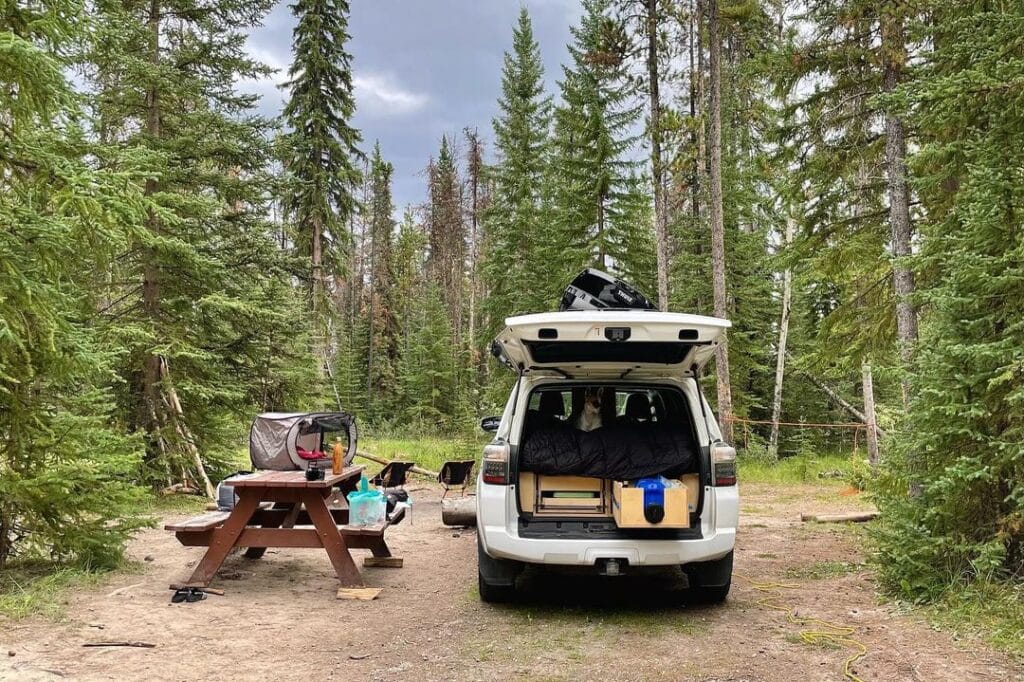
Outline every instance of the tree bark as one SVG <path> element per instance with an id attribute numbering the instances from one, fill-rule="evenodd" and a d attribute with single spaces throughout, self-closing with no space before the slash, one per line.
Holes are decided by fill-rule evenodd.
<path id="1" fill-rule="evenodd" d="M 469 245 L 469 278 L 468 345 L 471 350 L 471 357 L 475 367 L 478 361 L 475 345 L 477 320 L 476 316 L 478 285 L 478 234 L 480 199 L 480 178 L 482 167 L 482 155 L 480 142 L 476 129 L 471 132 L 467 128 L 467 135 L 469 139 L 469 162 L 468 166 L 470 185 L 470 209 L 471 215 Z"/>
<path id="2" fill-rule="evenodd" d="M 653 181 L 655 222 L 655 244 L 657 268 L 658 308 L 663 311 L 668 310 L 668 262 L 667 209 L 664 188 L 664 170 L 662 160 L 662 143 L 661 110 L 659 87 L 658 36 L 658 0 L 646 0 L 647 63 L 650 109 L 650 129 L 652 176 Z"/>
<path id="3" fill-rule="evenodd" d="M 476 502 L 474 497 L 455 497 L 442 500 L 442 523 L 447 526 L 476 526 Z"/>
<path id="4" fill-rule="evenodd" d="M 913 252 L 911 246 L 913 231 L 909 209 L 910 200 L 906 162 L 906 132 L 902 120 L 890 110 L 885 117 L 885 159 L 893 260 L 893 285 L 896 298 L 897 340 L 904 372 L 908 370 L 913 359 L 914 347 L 918 337 L 918 326 L 916 313 L 911 300 L 915 290 L 914 274 L 905 259 Z M 892 92 L 899 85 L 906 62 L 906 50 L 903 21 L 897 3 L 888 3 L 882 16 L 881 35 L 881 51 L 885 58 L 883 87 L 885 92 Z M 902 384 L 904 406 L 909 402 L 909 382 L 905 373 Z"/>
<path id="5" fill-rule="evenodd" d="M 323 293 L 322 280 L 322 234 L 323 228 L 318 219 L 314 219 L 311 226 L 312 232 L 311 262 L 312 270 L 312 305 L 314 316 L 318 314 L 321 303 L 321 298 Z"/>
<path id="6" fill-rule="evenodd" d="M 721 154 L 722 150 L 721 119 L 721 46 L 719 33 L 718 0 L 707 0 L 710 79 L 710 201 L 714 311 L 715 317 L 728 318 L 728 312 L 722 183 Z M 733 438 L 731 385 L 730 381 L 727 338 L 724 334 L 716 349 L 716 366 L 718 409 L 722 421 L 721 428 L 724 440 L 731 443 Z"/>
<path id="7" fill-rule="evenodd" d="M 862 365 L 862 380 L 865 420 L 867 427 L 866 437 L 869 460 L 872 467 L 878 466 L 879 458 L 879 450 L 873 387 L 873 378 L 870 364 L 865 361 Z"/>
<path id="8" fill-rule="evenodd" d="M 703 74 L 702 51 L 700 43 L 701 34 L 699 17 L 701 12 L 700 0 L 691 0 L 689 28 L 690 92 L 690 115 L 694 124 L 691 130 L 691 142 L 693 146 L 694 158 L 692 166 L 691 189 L 691 210 L 693 217 L 693 229 L 699 229 L 701 222 L 700 196 L 701 186 L 701 175 L 705 170 L 706 148 L 706 138 L 704 124 L 703 97 Z"/>
<path id="9" fill-rule="evenodd" d="M 786 268 L 783 275 L 782 309 L 781 313 L 777 347 L 776 367 L 771 419 L 772 423 L 769 442 L 769 452 L 772 458 L 777 458 L 779 433 L 779 423 L 781 416 L 783 386 L 788 335 L 791 308 L 792 286 L 792 272 L 790 268 Z M 788 246 L 793 239 L 794 227 L 794 221 L 791 217 L 787 217 L 784 245 Z"/>

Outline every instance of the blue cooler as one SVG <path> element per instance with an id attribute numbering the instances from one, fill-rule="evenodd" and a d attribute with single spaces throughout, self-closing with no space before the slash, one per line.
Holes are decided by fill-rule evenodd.
<path id="1" fill-rule="evenodd" d="M 664 491 L 669 485 L 665 478 L 660 476 L 656 478 L 645 478 L 637 481 L 635 487 L 643 490 L 643 508 L 644 518 L 650 523 L 655 524 L 659 523 L 664 519 L 665 511 Z"/>

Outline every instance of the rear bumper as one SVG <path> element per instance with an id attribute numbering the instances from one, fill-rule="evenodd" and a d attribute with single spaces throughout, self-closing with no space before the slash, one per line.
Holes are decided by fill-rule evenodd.
<path id="1" fill-rule="evenodd" d="M 712 536 L 696 540 L 598 540 L 524 539 L 511 535 L 502 528 L 481 531 L 481 543 L 485 552 L 492 557 L 536 564 L 590 566 L 603 559 L 624 559 L 632 566 L 658 566 L 677 565 L 718 559 L 729 553 L 735 545 L 735 529 L 720 530 Z"/>
<path id="2" fill-rule="evenodd" d="M 482 550 L 492 558 L 547 565 L 592 566 L 602 559 L 624 559 L 632 566 L 668 566 L 715 560 L 723 557 L 733 550 L 735 544 L 738 509 L 738 497 L 735 487 L 714 489 L 715 494 L 708 496 L 709 513 L 704 516 L 716 519 L 722 526 L 702 525 L 700 539 L 605 539 L 523 538 L 518 535 L 518 517 L 507 509 L 504 487 L 484 485 L 478 488 L 478 532 Z"/>

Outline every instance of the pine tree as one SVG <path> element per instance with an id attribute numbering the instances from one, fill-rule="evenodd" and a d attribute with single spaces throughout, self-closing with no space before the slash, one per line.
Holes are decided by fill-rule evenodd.
<path id="1" fill-rule="evenodd" d="M 1020 32 L 1024 6 L 1020 1 L 986 9 L 966 5 L 931 3 L 927 21 L 915 27 L 919 39 L 931 46 L 914 81 L 900 85 L 886 102 L 921 134 L 921 145 L 910 164 L 923 211 L 921 252 L 913 264 L 922 275 L 920 296 L 926 315 L 915 361 L 917 368 L 906 433 L 894 445 L 879 503 L 883 520 L 879 533 L 882 575 L 892 589 L 912 599 L 934 598 L 969 581 L 1019 577 L 1024 571 L 1024 385 L 1022 310 L 1024 239 L 1020 218 L 1024 205 L 1020 168 L 1024 168 L 1024 133 L 1020 113 L 1024 99 L 1017 85 L 1024 76 L 1024 33 Z M 916 497 L 906 494 L 912 482 L 921 489 Z"/>
<path id="2" fill-rule="evenodd" d="M 418 297 L 412 301 L 407 346 L 403 352 L 401 370 L 401 394 L 405 415 L 414 428 L 418 425 L 429 431 L 450 432 L 465 421 L 466 405 L 460 387 L 460 369 L 457 356 L 451 351 L 455 343 L 454 329 L 449 318 L 440 288 L 434 283 L 424 283 Z"/>
<path id="3" fill-rule="evenodd" d="M 295 238 L 301 253 L 310 257 L 314 309 L 319 305 L 327 275 L 340 272 L 351 247 L 347 223 L 356 208 L 354 189 L 359 183 L 360 173 L 355 161 L 363 157 L 358 148 L 362 136 L 349 124 L 355 111 L 350 55 L 347 51 L 349 0 L 299 0 L 290 8 L 298 21 L 293 32 L 293 62 L 289 70 L 290 80 L 285 84 L 290 96 L 281 114 L 289 131 L 286 136 L 287 159 L 286 167 L 292 178 L 285 205 L 297 230 Z"/>
<path id="4" fill-rule="evenodd" d="M 149 481 L 196 483 L 212 495 L 207 465 L 232 458 L 239 429 L 236 415 L 250 413 L 253 397 L 248 387 L 259 383 L 267 368 L 261 351 L 272 328 L 283 334 L 282 320 L 268 304 L 289 276 L 287 264 L 277 246 L 275 227 L 267 222 L 266 198 L 270 157 L 269 124 L 251 113 L 257 98 L 233 92 L 238 79 L 264 76 L 269 71 L 244 52 L 243 30 L 258 21 L 269 5 L 262 0 L 231 0 L 210 8 L 178 3 L 172 8 L 156 0 L 140 5 L 109 0 L 97 4 L 97 43 L 89 58 L 97 130 L 103 131 L 104 143 L 98 156 L 107 169 L 127 167 L 134 172 L 146 202 L 146 218 L 133 229 L 132 243 L 109 273 L 114 331 L 129 345 L 121 369 L 124 379 L 119 402 L 128 427 L 145 435 Z"/>
<path id="5" fill-rule="evenodd" d="M 496 163 L 489 169 L 494 188 L 492 201 L 484 217 L 486 252 L 484 258 L 484 278 L 488 294 L 484 307 L 487 320 L 484 333 L 489 339 L 503 326 L 505 317 L 516 312 L 534 312 L 546 309 L 562 282 L 549 282 L 539 244 L 546 238 L 543 190 L 547 162 L 551 107 L 550 96 L 545 95 L 541 57 L 527 9 L 522 7 L 514 34 L 512 52 L 505 53 L 502 75 L 502 94 L 498 102 L 499 114 L 494 120 Z"/>
<path id="6" fill-rule="evenodd" d="M 460 184 L 453 154 L 447 137 L 443 135 L 437 162 L 431 162 L 428 172 L 429 180 L 429 209 L 428 226 L 429 248 L 427 264 L 431 283 L 437 284 L 448 311 L 448 316 L 454 331 L 456 346 L 460 345 L 464 307 L 465 265 L 466 238 L 461 206 Z"/>
<path id="7" fill-rule="evenodd" d="M 97 311 L 106 305 L 97 294 L 97 271 L 107 267 L 125 248 L 130 227 L 143 218 L 141 190 L 131 184 L 132 174 L 118 170 L 98 172 L 86 161 L 91 150 L 77 121 L 83 119 L 79 100 L 65 76 L 70 55 L 82 48 L 87 33 L 77 20 L 84 8 L 72 0 L 49 1 L 8 7 L 0 16 L 0 249 L 3 265 L 0 269 L 0 569 L 12 557 L 69 562 L 91 569 L 116 565 L 129 535 L 140 526 L 137 491 L 129 482 L 139 463 L 142 444 L 113 422 L 112 370 L 124 347 L 105 335 Z"/>
<path id="8" fill-rule="evenodd" d="M 856 382 L 863 358 L 870 357 L 873 365 L 883 368 L 895 364 L 898 302 L 892 287 L 894 261 L 887 248 L 891 241 L 890 206 L 886 191 L 884 115 L 875 96 L 884 90 L 886 52 L 876 43 L 881 15 L 891 13 L 892 3 L 828 0 L 809 5 L 806 12 L 794 19 L 815 28 L 798 36 L 774 70 L 790 100 L 782 137 L 794 162 L 794 187 L 799 188 L 800 228 L 791 250 L 792 259 L 799 262 L 796 283 L 807 290 L 808 331 L 814 336 L 807 348 L 807 359 L 821 371 L 833 372 L 835 380 Z"/>
<path id="9" fill-rule="evenodd" d="M 546 240 L 546 259 L 553 267 L 554 280 L 561 288 L 584 267 L 593 266 L 618 272 L 643 271 L 645 267 L 628 262 L 634 259 L 650 261 L 651 223 L 636 220 L 641 214 L 650 218 L 650 211 L 638 212 L 637 207 L 644 198 L 639 192 L 635 175 L 638 164 L 630 155 L 637 138 L 633 131 L 640 117 L 640 107 L 633 100 L 624 53 L 628 42 L 622 22 L 610 17 L 608 0 L 585 0 L 582 24 L 572 29 L 573 43 L 568 47 L 573 65 L 565 67 L 561 84 L 562 104 L 555 110 L 554 157 L 548 173 L 553 227 L 551 238 Z"/>
<path id="10" fill-rule="evenodd" d="M 369 402 L 369 417 L 389 413 L 396 386 L 395 372 L 398 353 L 398 326 L 396 314 L 395 281 L 393 247 L 394 231 L 393 204 L 391 196 L 391 181 L 393 166 L 382 158 L 379 141 L 374 148 L 370 163 L 371 200 L 368 209 L 370 216 L 370 262 L 367 359 L 367 398 Z"/>

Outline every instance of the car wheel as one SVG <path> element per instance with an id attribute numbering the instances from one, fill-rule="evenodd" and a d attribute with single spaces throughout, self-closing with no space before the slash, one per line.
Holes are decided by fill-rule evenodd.
<path id="1" fill-rule="evenodd" d="M 514 601 L 515 597 L 515 589 L 514 585 L 494 585 L 487 582 L 483 575 L 478 572 L 478 583 L 480 598 L 482 602 L 489 603 L 510 603 Z"/>
<path id="2" fill-rule="evenodd" d="M 515 579 L 522 569 L 522 563 L 508 560 L 492 558 L 484 552 L 478 536 L 478 584 L 481 601 L 488 603 L 508 603 L 515 600 Z"/>
<path id="3" fill-rule="evenodd" d="M 687 594 L 689 603 L 706 604 L 718 604 L 725 601 L 730 590 L 733 564 L 733 553 L 731 550 L 726 556 L 716 560 L 683 565 L 683 569 L 687 576 L 689 583 Z"/>

